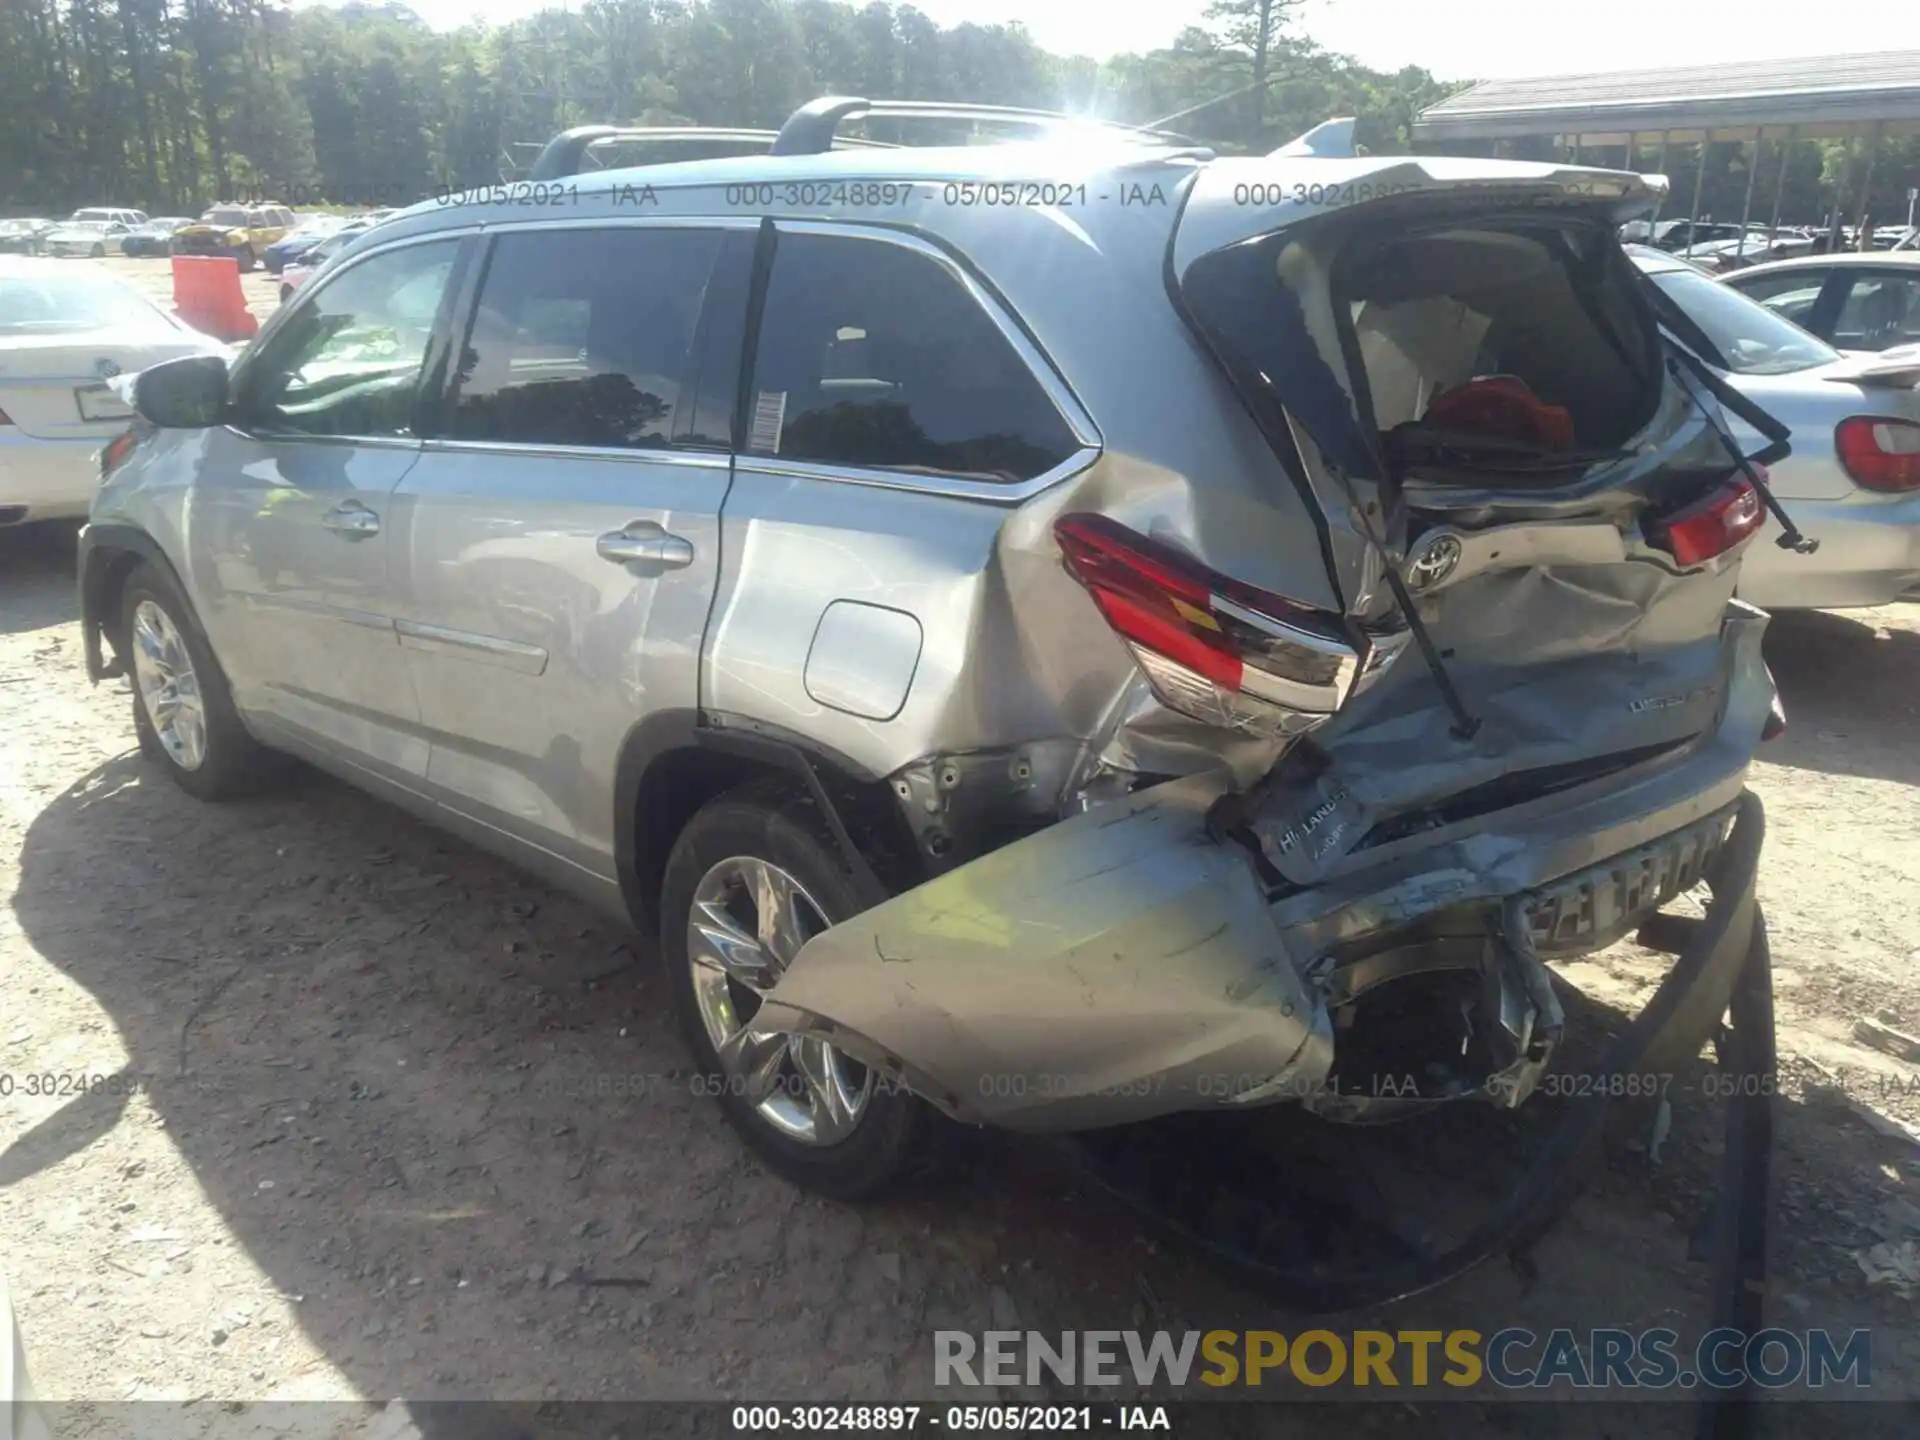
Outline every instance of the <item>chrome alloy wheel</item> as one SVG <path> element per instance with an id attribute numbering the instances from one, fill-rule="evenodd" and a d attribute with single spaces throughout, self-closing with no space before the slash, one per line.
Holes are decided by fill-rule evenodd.
<path id="1" fill-rule="evenodd" d="M 864 1111 L 873 1089 L 872 1073 L 819 1038 L 755 1029 L 752 1022 L 765 996 L 808 939 L 829 927 L 821 908 L 791 874 L 756 857 L 738 856 L 719 861 L 702 877 L 695 891 L 688 923 L 688 951 L 693 991 L 704 1028 L 718 1055 L 725 1085 L 751 1103 L 759 1117 L 781 1134 L 807 1145 L 828 1146 L 848 1138 Z"/>
<path id="2" fill-rule="evenodd" d="M 192 659 L 179 632 L 167 613 L 152 600 L 143 600 L 135 607 L 132 629 L 134 677 L 142 703 L 155 735 L 171 760 L 186 771 L 198 770 L 205 760 L 207 733 L 204 706 Z"/>

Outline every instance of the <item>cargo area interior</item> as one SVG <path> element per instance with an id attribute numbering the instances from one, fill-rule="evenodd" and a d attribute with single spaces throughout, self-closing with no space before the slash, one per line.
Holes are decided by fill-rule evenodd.
<path id="1" fill-rule="evenodd" d="M 1435 459 L 1436 441 L 1444 433 L 1448 453 L 1481 446 L 1526 457 L 1561 455 L 1587 457 L 1620 450 L 1651 421 L 1660 396 L 1658 343 L 1649 310 L 1630 289 L 1637 282 L 1601 226 L 1563 222 L 1463 218 L 1455 222 L 1351 246 L 1336 264 L 1332 285 L 1345 310 L 1348 343 L 1360 362 L 1348 368 L 1365 381 L 1359 401 L 1391 454 L 1414 466 Z M 1492 407 L 1467 399 L 1493 377 L 1511 377 L 1526 388 L 1507 386 Z"/>

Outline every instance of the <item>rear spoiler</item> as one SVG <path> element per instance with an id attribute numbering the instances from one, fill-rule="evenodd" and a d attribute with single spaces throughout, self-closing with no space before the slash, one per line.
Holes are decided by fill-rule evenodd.
<path id="1" fill-rule="evenodd" d="M 1355 143 L 1356 117 L 1336 117 L 1323 122 L 1289 142 L 1268 153 L 1270 157 L 1352 158 L 1364 153 Z"/>
<path id="2" fill-rule="evenodd" d="M 1920 344 L 1893 348 L 1878 355 L 1861 358 L 1857 364 L 1838 369 L 1823 377 L 1833 382 L 1854 384 L 1873 389 L 1898 389 L 1920 387 Z"/>

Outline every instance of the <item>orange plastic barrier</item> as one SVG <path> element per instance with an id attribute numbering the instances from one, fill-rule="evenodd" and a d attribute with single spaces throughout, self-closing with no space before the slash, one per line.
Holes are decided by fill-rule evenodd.
<path id="1" fill-rule="evenodd" d="M 238 261 L 229 256 L 173 256 L 174 314 L 194 328 L 230 343 L 253 337 L 259 329 L 258 321 L 248 309 L 240 284 Z"/>

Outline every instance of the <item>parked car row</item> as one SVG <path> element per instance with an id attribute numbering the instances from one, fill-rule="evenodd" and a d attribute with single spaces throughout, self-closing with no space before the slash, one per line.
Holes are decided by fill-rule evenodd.
<path id="1" fill-rule="evenodd" d="M 7 254 L 0 257 L 0 526 L 85 514 L 99 481 L 98 453 L 125 432 L 131 412 L 109 383 L 160 361 L 184 355 L 226 355 L 227 347 L 187 326 L 106 267 Z"/>
<path id="2" fill-rule="evenodd" d="M 300 215 L 283 206 L 218 205 L 210 208 L 199 217 L 149 217 L 144 211 L 111 207 L 84 207 L 64 221 L 21 219 L 0 221 L 0 253 L 101 258 L 114 253 L 130 256 L 225 255 L 235 259 L 244 273 L 261 263 L 273 275 L 328 237 L 349 226 L 363 227 L 394 212 L 387 210 L 347 217 L 326 213 Z"/>

